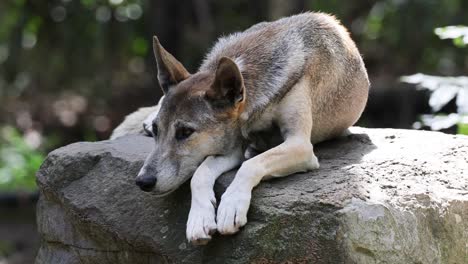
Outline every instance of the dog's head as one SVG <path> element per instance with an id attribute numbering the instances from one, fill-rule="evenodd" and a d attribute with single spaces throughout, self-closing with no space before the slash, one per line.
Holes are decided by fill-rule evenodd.
<path id="1" fill-rule="evenodd" d="M 155 36 L 153 46 L 158 69 L 158 79 L 165 96 L 161 104 L 159 112 L 152 122 L 152 131 L 155 142 L 154 150 L 147 158 L 136 179 L 137 184 L 143 191 L 151 191 L 158 195 L 164 195 L 170 193 L 191 177 L 197 168 L 207 156 L 226 154 L 233 150 L 239 142 L 240 128 L 238 119 L 243 109 L 245 98 L 245 90 L 242 76 L 238 67 L 231 59 L 224 57 L 220 59 L 216 70 L 212 72 L 199 72 L 192 75 L 184 68 L 182 64 L 163 48 Z"/>

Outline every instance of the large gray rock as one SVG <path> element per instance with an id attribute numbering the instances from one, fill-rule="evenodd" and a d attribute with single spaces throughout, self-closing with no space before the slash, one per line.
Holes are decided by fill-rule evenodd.
<path id="1" fill-rule="evenodd" d="M 43 240 L 35 263 L 288 263 L 468 263 L 468 137 L 429 132 L 385 129 L 367 129 L 355 128 L 350 136 L 317 145 L 315 149 L 322 165 L 319 170 L 261 183 L 254 191 L 247 226 L 234 236 L 217 236 L 206 246 L 194 247 L 185 240 L 185 228 L 190 202 L 190 192 L 188 183 L 168 197 L 158 198 L 140 191 L 134 184 L 134 178 L 153 144 L 150 138 L 134 136 L 112 141 L 73 144 L 51 152 L 37 175 L 41 195 L 38 207 L 38 225 Z M 228 173 L 219 180 L 216 187 L 218 198 L 233 177 L 233 173 Z"/>

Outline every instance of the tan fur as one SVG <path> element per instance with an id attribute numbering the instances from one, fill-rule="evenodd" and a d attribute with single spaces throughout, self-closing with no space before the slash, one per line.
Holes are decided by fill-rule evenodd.
<path id="1" fill-rule="evenodd" d="M 342 135 L 360 117 L 367 100 L 369 83 L 365 67 L 359 52 L 346 29 L 332 16 L 320 13 L 306 13 L 270 22 L 266 22 L 255 25 L 245 31 L 220 39 L 210 52 L 197 73 L 190 75 L 180 63 L 162 47 L 156 38 L 154 44 L 155 55 L 158 66 L 158 78 L 166 96 L 157 117 L 152 120 L 161 134 L 157 136 L 155 151 L 150 154 L 137 179 L 157 177 L 159 182 L 152 191 L 158 194 L 166 194 L 175 189 L 194 173 L 191 184 L 192 196 L 192 206 L 187 227 L 187 239 L 194 243 L 206 243 L 215 229 L 222 234 L 233 234 L 246 224 L 252 189 L 263 180 L 318 168 L 319 164 L 313 150 L 313 144 Z M 241 165 L 233 181 L 222 196 L 217 212 L 214 210 L 212 186 L 216 178 L 237 165 Z M 174 139 L 179 126 L 195 127 L 188 139 Z M 258 156 L 244 154 L 250 158 L 244 162 L 241 153 L 249 143 L 249 154 L 259 145 L 265 145 Z M 275 127 L 279 128 L 280 142 L 274 132 Z M 259 144 L 257 135 L 264 133 Z"/>

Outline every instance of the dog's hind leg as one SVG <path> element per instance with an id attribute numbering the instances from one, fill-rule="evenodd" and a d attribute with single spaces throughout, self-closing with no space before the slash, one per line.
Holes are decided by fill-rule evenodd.
<path id="1" fill-rule="evenodd" d="M 305 87 L 300 87 L 300 82 L 294 88 L 283 100 L 278 107 L 278 114 L 276 120 L 280 128 L 285 139 L 283 143 L 244 162 L 238 171 L 233 181 L 222 196 L 219 208 L 217 214 L 217 227 L 219 232 L 223 234 L 231 234 L 237 232 L 240 227 L 246 224 L 247 220 L 247 213 L 250 203 L 252 189 L 263 179 L 271 177 L 280 177 L 317 168 L 319 167 L 318 161 L 313 152 L 313 148 L 310 138 L 312 126 L 312 116 L 310 102 L 307 95 L 303 94 Z"/>
<path id="2" fill-rule="evenodd" d="M 206 244 L 211 238 L 211 234 L 216 231 L 217 226 L 215 220 L 216 216 L 215 213 L 216 201 L 213 189 L 214 184 L 217 178 L 222 174 L 240 165 L 242 161 L 242 153 L 240 149 L 233 151 L 229 156 L 209 156 L 204 161 L 197 169 L 192 178 L 191 183 L 191 195 L 192 193 L 191 207 L 188 219 L 186 233 L 187 239 L 194 244 Z"/>
<path id="3" fill-rule="evenodd" d="M 137 135 L 143 135 L 152 136 L 151 128 L 153 121 L 156 117 L 159 111 L 164 95 L 159 101 L 159 103 L 155 106 L 149 107 L 145 107 L 141 108 L 134 112 L 128 115 L 125 119 L 119 126 L 114 129 L 110 138 L 111 140 L 116 139 L 123 136 L 136 134 Z"/>

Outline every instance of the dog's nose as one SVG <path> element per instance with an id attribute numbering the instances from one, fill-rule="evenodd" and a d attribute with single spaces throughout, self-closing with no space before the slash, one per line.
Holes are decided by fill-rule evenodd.
<path id="1" fill-rule="evenodd" d="M 143 176 L 141 177 L 137 177 L 136 181 L 136 185 L 140 187 L 140 189 L 146 192 L 152 191 L 155 186 L 157 181 L 156 177 L 147 176 Z"/>

